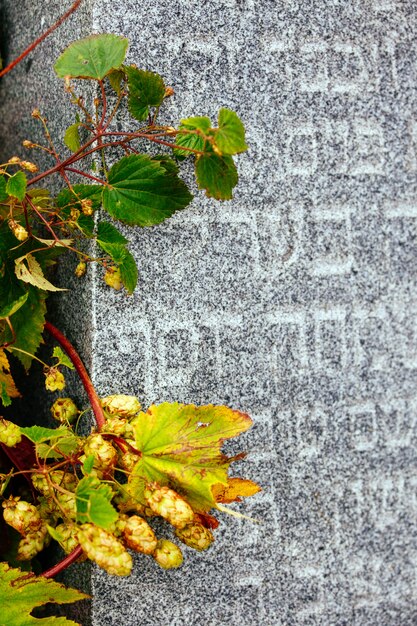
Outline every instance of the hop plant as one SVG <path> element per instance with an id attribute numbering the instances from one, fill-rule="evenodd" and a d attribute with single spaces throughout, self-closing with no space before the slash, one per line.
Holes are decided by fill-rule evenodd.
<path id="1" fill-rule="evenodd" d="M 39 529 L 28 533 L 19 541 L 17 552 L 17 560 L 22 561 L 30 560 L 33 558 L 47 546 L 50 540 L 46 525 L 43 523 Z"/>
<path id="2" fill-rule="evenodd" d="M 132 569 L 133 563 L 131 557 L 121 542 L 112 534 L 90 523 L 82 525 L 77 534 L 78 540 L 83 550 L 89 559 L 94 561 L 110 574 L 121 576 L 126 576 L 130 574 Z"/>
<path id="3" fill-rule="evenodd" d="M 12 219 L 10 219 L 8 223 L 9 227 L 13 234 L 16 238 L 17 239 L 22 242 L 26 240 L 26 238 L 27 240 L 29 235 L 27 230 L 23 226 Z"/>
<path id="4" fill-rule="evenodd" d="M 0 418 L 0 442 L 4 444 L 9 447 L 12 447 L 19 443 L 20 443 L 22 437 L 19 427 L 13 423 L 5 419 Z"/>
<path id="5" fill-rule="evenodd" d="M 121 274 L 119 269 L 115 267 L 109 267 L 106 272 L 104 276 L 104 280 L 107 285 L 116 290 L 120 290 L 123 285 L 121 277 Z"/>
<path id="6" fill-rule="evenodd" d="M 115 394 L 101 399 L 101 404 L 105 411 L 111 415 L 127 418 L 133 417 L 140 411 L 141 407 L 139 401 L 136 397 L 122 394 Z"/>
<path id="7" fill-rule="evenodd" d="M 123 436 L 125 439 L 133 436 L 133 429 L 126 418 L 120 418 L 116 416 L 110 416 L 106 418 L 105 431 L 109 432 L 118 436 Z"/>
<path id="8" fill-rule="evenodd" d="M 84 261 L 80 261 L 76 267 L 74 272 L 76 277 L 79 278 L 83 277 L 85 275 L 87 268 L 87 266 L 85 262 Z"/>
<path id="9" fill-rule="evenodd" d="M 51 367 L 45 375 L 45 386 L 47 390 L 52 391 L 62 391 L 65 387 L 65 379 L 63 374 L 57 368 Z"/>
<path id="10" fill-rule="evenodd" d="M 122 532 L 125 543 L 127 546 L 137 552 L 140 552 L 146 554 L 152 554 L 155 550 L 157 546 L 157 539 L 152 529 L 144 519 L 136 515 L 132 515 L 126 522 Z"/>
<path id="11" fill-rule="evenodd" d="M 32 482 L 35 488 L 46 497 L 51 496 L 51 490 L 54 490 L 54 486 L 57 486 L 68 491 L 75 491 L 77 484 L 77 480 L 74 474 L 60 470 L 54 470 L 49 472 L 47 477 L 45 473 L 33 473 L 31 477 Z"/>
<path id="12" fill-rule="evenodd" d="M 147 503 L 153 512 L 167 520 L 173 526 L 180 529 L 191 523 L 194 519 L 194 513 L 190 505 L 173 490 L 166 486 L 161 487 L 154 482 L 145 488 L 144 495 Z"/>
<path id="13" fill-rule="evenodd" d="M 52 417 L 56 420 L 60 422 L 72 422 L 76 419 L 79 414 L 77 407 L 71 398 L 58 398 L 54 403 L 51 408 Z"/>
<path id="14" fill-rule="evenodd" d="M 56 526 L 54 536 L 57 537 L 58 542 L 66 554 L 71 553 L 79 544 L 77 537 L 77 532 L 73 524 L 62 523 Z M 83 560 L 85 560 L 85 554 Z"/>
<path id="15" fill-rule="evenodd" d="M 30 532 L 37 531 L 42 527 L 43 521 L 38 510 L 34 505 L 22 500 L 17 496 L 10 496 L 9 499 L 2 503 L 4 510 L 3 514 L 5 522 L 14 528 L 18 532 L 23 535 L 24 535 Z"/>
<path id="16" fill-rule="evenodd" d="M 170 541 L 165 539 L 158 540 L 157 546 L 153 554 L 155 561 L 164 569 L 169 569 L 176 568 L 180 567 L 183 561 L 183 556 L 180 548 L 176 545 Z"/>
<path id="17" fill-rule="evenodd" d="M 108 471 L 114 468 L 117 461 L 117 451 L 110 442 L 103 438 L 102 434 L 94 433 L 88 437 L 84 446 L 84 452 L 86 457 L 93 455 L 95 459 L 94 466 L 104 471 Z"/>
<path id="18" fill-rule="evenodd" d="M 213 533 L 209 529 L 198 523 L 193 523 L 175 531 L 176 536 L 186 545 L 196 550 L 201 551 L 207 550 L 210 546 L 214 539 Z"/>

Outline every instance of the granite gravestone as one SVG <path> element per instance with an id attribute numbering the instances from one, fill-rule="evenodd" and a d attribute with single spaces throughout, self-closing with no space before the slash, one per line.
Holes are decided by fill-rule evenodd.
<path id="1" fill-rule="evenodd" d="M 93 567 L 90 582 L 95 596 L 84 624 L 141 626 L 343 626 L 410 626 L 417 623 L 416 453 L 417 363 L 416 337 L 417 123 L 416 7 L 414 0 L 310 0 L 139 1 L 92 0 L 82 19 L 82 32 L 113 32 L 130 37 L 129 61 L 161 73 L 176 92 L 164 115 L 166 120 L 194 114 L 214 116 L 222 105 L 238 111 L 248 127 L 249 153 L 239 157 L 240 181 L 234 200 L 221 206 L 198 195 L 192 207 L 156 228 L 133 233 L 134 251 L 141 273 L 138 290 L 130 300 L 105 289 L 99 274 L 90 284 L 92 305 L 81 314 L 78 302 L 64 318 L 75 337 L 83 316 L 90 319 L 84 349 L 101 395 L 121 391 L 140 395 L 144 405 L 165 400 L 224 403 L 252 414 L 256 426 L 230 449 L 251 451 L 238 470 L 261 483 L 264 491 L 237 509 L 261 523 L 223 518 L 214 547 L 206 554 L 187 553 L 180 571 L 162 572 L 147 558 L 138 556 L 132 577 L 118 580 Z M 54 103 L 60 86 L 48 67 L 58 49 L 79 35 L 74 20 L 49 45 L 35 53 L 31 71 L 46 67 L 36 89 L 47 105 Z M 49 113 L 57 128 L 61 124 L 63 103 Z M 22 103 L 14 101 L 8 108 L 20 116 Z M 55 14 L 58 3 L 49 3 L 44 14 Z"/>

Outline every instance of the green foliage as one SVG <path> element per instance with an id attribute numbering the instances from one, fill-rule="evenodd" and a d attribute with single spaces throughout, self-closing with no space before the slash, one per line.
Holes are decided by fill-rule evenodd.
<path id="1" fill-rule="evenodd" d="M 34 608 L 50 603 L 63 604 L 75 602 L 90 597 L 77 590 L 67 588 L 53 580 L 34 576 L 18 569 L 9 567 L 7 563 L 0 563 L 0 604 L 2 608 L 1 623 L 8 626 L 28 626 L 40 624 L 47 626 L 77 626 L 77 623 L 62 617 L 53 617 L 38 619 L 31 615 Z"/>
<path id="2" fill-rule="evenodd" d="M 59 346 L 55 346 L 53 350 L 53 357 L 57 359 L 57 361 L 58 361 L 56 365 L 62 365 L 68 368 L 73 370 L 74 369 L 74 365 L 73 364 L 69 358 L 63 351 Z"/>
<path id="3" fill-rule="evenodd" d="M 207 152 L 197 158 L 195 168 L 196 176 L 199 188 L 206 190 L 206 196 L 214 198 L 218 200 L 228 200 L 232 199 L 232 192 L 238 181 L 238 174 L 234 163 L 232 157 L 227 155 L 221 156 L 212 152 Z"/>
<path id="4" fill-rule="evenodd" d="M 102 34 L 100 35 L 93 35 L 73 43 L 64 51 L 55 64 L 55 71 L 60 78 L 70 77 L 71 78 L 88 78 L 101 80 L 114 69 L 119 68 L 123 62 L 125 57 L 129 41 L 125 38 L 110 34 Z"/>
<path id="5" fill-rule="evenodd" d="M 85 476 L 79 483 L 76 491 L 77 513 L 77 522 L 82 523 L 90 522 L 106 530 L 111 528 L 118 517 L 118 513 L 110 503 L 114 494 L 110 486 L 99 481 L 99 479 L 93 476 Z"/>
<path id="6" fill-rule="evenodd" d="M 21 170 L 10 177 L 7 182 L 6 187 L 6 193 L 11 196 L 16 198 L 21 201 L 24 199 L 26 191 L 27 183 L 27 179 L 25 175 Z"/>
<path id="7" fill-rule="evenodd" d="M 64 142 L 67 147 L 73 152 L 75 152 L 80 149 L 81 145 L 79 133 L 79 129 L 81 125 L 80 123 L 75 123 L 70 125 L 65 132 L 64 138 Z"/>
<path id="8" fill-rule="evenodd" d="M 123 158 L 110 169 L 108 176 L 109 185 L 103 189 L 103 206 L 111 216 L 125 223 L 144 227 L 159 224 L 175 212 L 184 208 L 192 201 L 192 196 L 184 182 L 176 175 L 169 172 L 157 161 L 145 155 L 132 155 Z"/>
<path id="9" fill-rule="evenodd" d="M 245 142 L 245 131 L 244 126 L 240 119 L 235 112 L 225 108 L 222 108 L 219 113 L 219 126 L 214 135 L 216 145 L 222 154 L 227 154 L 232 155 L 247 150 L 247 146 Z"/>
<path id="10" fill-rule="evenodd" d="M 125 70 L 127 75 L 129 90 L 129 97 L 128 104 L 130 113 L 136 120 L 141 121 L 145 120 L 149 113 L 149 106 L 158 107 L 163 103 L 165 92 L 165 85 L 161 76 L 155 73 L 138 69 L 134 67 L 126 67 Z"/>

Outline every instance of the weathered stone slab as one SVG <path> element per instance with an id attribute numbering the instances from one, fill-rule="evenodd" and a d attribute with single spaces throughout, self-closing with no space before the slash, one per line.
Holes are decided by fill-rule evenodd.
<path id="1" fill-rule="evenodd" d="M 417 622 L 416 444 L 417 372 L 416 323 L 417 120 L 416 9 L 413 0 L 365 0 L 316 2 L 229 0 L 225 2 L 95 0 L 82 28 L 128 35 L 130 42 L 129 61 L 162 74 L 177 92 L 165 115 L 170 120 L 193 114 L 214 116 L 222 105 L 236 110 L 248 125 L 249 154 L 239 157 L 241 179 L 234 201 L 220 206 L 198 195 L 192 208 L 158 227 L 132 234 L 141 276 L 138 291 L 130 300 L 103 288 L 100 276 L 93 277 L 90 337 L 94 380 L 102 394 L 120 391 L 139 394 L 145 404 L 166 400 L 225 403 L 251 413 L 256 425 L 235 448 L 251 450 L 240 470 L 262 484 L 265 490 L 238 510 L 261 521 L 260 525 L 231 518 L 223 520 L 214 548 L 206 555 L 188 553 L 181 571 L 161 572 L 149 559 L 138 557 L 133 577 L 119 581 L 94 568 L 91 624 L 137 626 L 258 626 L 350 625 L 410 626 Z"/>

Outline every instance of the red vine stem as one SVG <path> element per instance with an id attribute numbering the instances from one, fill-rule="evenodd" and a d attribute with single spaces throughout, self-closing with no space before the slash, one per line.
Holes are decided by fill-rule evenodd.
<path id="1" fill-rule="evenodd" d="M 50 322 L 46 321 L 45 328 L 49 333 L 60 345 L 64 350 L 74 365 L 87 394 L 94 414 L 98 429 L 100 430 L 105 424 L 105 417 L 96 391 L 85 367 L 80 357 L 75 349 L 68 339 L 53 325 Z"/>
<path id="2" fill-rule="evenodd" d="M 2 70 L 0 72 L 0 77 L 1 77 L 8 73 L 39 45 L 43 40 L 47 37 L 57 28 L 80 6 L 81 0 L 76 0 L 67 12 L 64 14 L 49 28 L 38 38 L 33 42 L 15 59 Z"/>
<path id="3" fill-rule="evenodd" d="M 66 568 L 76 561 L 83 553 L 81 546 L 77 546 L 74 550 L 58 563 L 49 569 L 44 571 L 42 574 L 43 577 L 48 578 L 52 578 Z"/>

